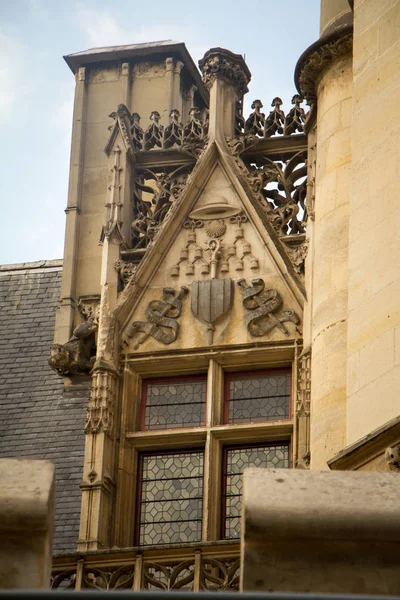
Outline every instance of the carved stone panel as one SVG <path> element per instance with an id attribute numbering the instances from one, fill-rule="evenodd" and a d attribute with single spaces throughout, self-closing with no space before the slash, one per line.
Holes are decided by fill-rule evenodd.
<path id="1" fill-rule="evenodd" d="M 213 332 L 215 329 L 215 322 L 231 309 L 233 300 L 233 283 L 231 279 L 212 279 L 192 283 L 191 309 L 194 316 L 207 325 L 208 337 L 208 343 L 211 345 L 213 341 Z"/>

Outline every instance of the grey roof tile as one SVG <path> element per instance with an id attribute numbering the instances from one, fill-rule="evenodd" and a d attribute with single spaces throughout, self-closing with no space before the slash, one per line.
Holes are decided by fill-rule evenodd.
<path id="1" fill-rule="evenodd" d="M 7 457 L 48 458 L 56 464 L 56 518 L 54 542 L 54 551 L 59 552 L 76 550 L 78 536 L 81 494 L 80 489 L 84 451 L 84 439 L 83 428 L 88 395 L 89 379 L 85 380 L 86 385 L 78 390 L 67 389 L 64 396 L 63 381 L 49 367 L 47 361 L 49 349 L 53 341 L 54 320 L 60 294 L 61 274 L 61 264 L 53 262 L 38 266 L 38 263 L 0 267 L 0 458 Z"/>

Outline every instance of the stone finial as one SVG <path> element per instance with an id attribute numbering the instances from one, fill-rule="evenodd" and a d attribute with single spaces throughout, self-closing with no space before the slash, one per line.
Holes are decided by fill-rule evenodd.
<path id="1" fill-rule="evenodd" d="M 199 67 L 203 74 L 203 81 L 207 88 L 210 88 L 215 80 L 219 78 L 233 84 L 237 92 L 239 97 L 241 97 L 248 92 L 248 84 L 251 78 L 251 73 L 241 55 L 235 54 L 228 50 L 220 48 L 212 48 L 206 52 L 204 56 L 199 62 Z"/>

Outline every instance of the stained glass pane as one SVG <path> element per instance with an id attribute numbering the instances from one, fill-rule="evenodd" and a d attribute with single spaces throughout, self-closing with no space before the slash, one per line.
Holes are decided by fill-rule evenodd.
<path id="1" fill-rule="evenodd" d="M 241 502 L 242 488 L 242 474 L 244 469 L 250 467 L 277 468 L 289 468 L 289 448 L 288 444 L 273 445 L 244 448 L 227 449 L 226 452 L 225 493 L 225 538 L 240 538 L 240 532 Z"/>
<path id="2" fill-rule="evenodd" d="M 172 379 L 165 382 L 150 382 L 146 384 L 146 403 L 144 423 L 145 429 L 160 429 L 190 426 L 201 426 L 204 422 L 206 395 L 206 378 L 202 379 L 190 379 L 185 381 Z"/>
<path id="3" fill-rule="evenodd" d="M 198 451 L 181 453 L 143 456 L 142 461 L 142 486 L 140 508 L 140 538 L 139 543 L 142 545 L 176 543 L 197 541 L 201 540 L 203 481 L 203 453 Z"/>
<path id="4" fill-rule="evenodd" d="M 229 380 L 229 410 L 228 423 L 263 421 L 282 419 L 288 418 L 290 414 L 290 390 L 291 382 L 290 373 L 277 373 L 252 375 L 251 373 L 241 376 L 232 376 Z"/>

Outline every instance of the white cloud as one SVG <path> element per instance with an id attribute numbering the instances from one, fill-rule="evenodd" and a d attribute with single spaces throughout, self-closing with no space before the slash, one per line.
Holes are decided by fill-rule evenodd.
<path id="1" fill-rule="evenodd" d="M 160 25 L 143 25 L 131 28 L 127 28 L 120 23 L 115 15 L 107 11 L 96 10 L 89 10 L 82 5 L 78 10 L 77 16 L 81 27 L 87 38 L 88 45 L 92 47 L 98 47 L 116 45 L 133 44 L 167 40 L 171 40 L 179 42 L 185 42 L 191 49 L 196 60 L 202 56 L 207 48 L 199 45 L 196 36 L 190 27 L 177 25 L 173 23 Z"/>
<path id="2" fill-rule="evenodd" d="M 114 15 L 106 11 L 98 11 L 81 8 L 78 11 L 78 20 L 91 46 L 98 46 L 119 45 L 123 44 L 134 43 L 132 38 L 134 33 L 119 25 Z"/>

